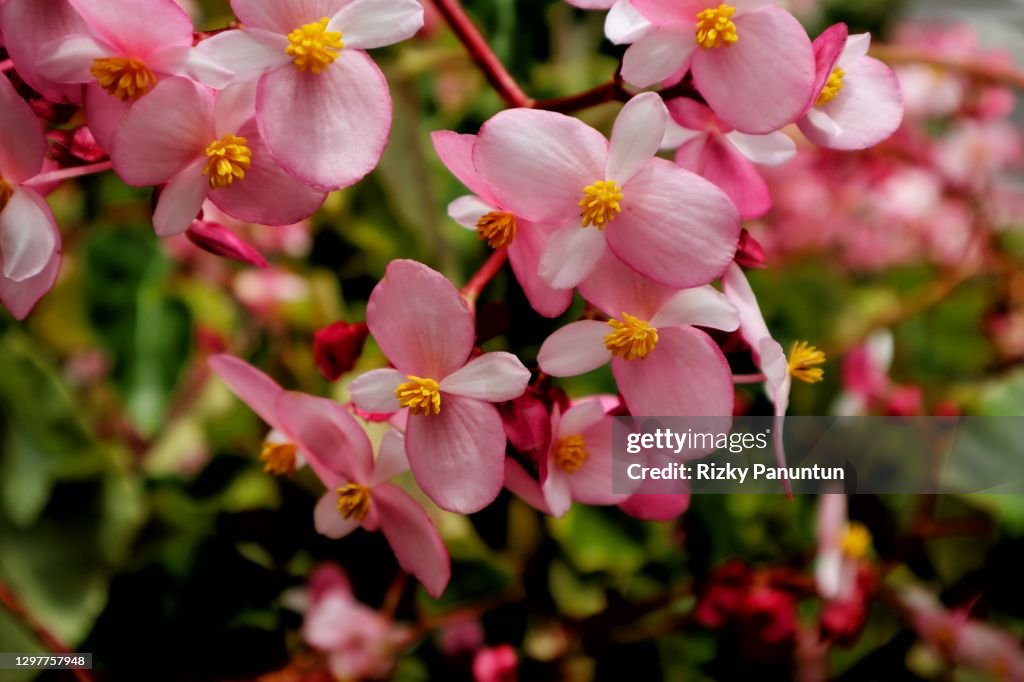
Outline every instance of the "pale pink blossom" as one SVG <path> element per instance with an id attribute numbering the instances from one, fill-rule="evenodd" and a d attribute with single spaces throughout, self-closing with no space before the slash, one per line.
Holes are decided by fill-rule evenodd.
<path id="1" fill-rule="evenodd" d="M 801 130 L 811 141 L 819 145 L 840 150 L 861 150 L 875 145 L 890 137 L 901 125 L 903 118 L 903 103 L 899 82 L 892 70 L 882 62 L 867 55 L 871 40 L 870 34 L 848 35 L 846 24 L 836 24 L 824 32 L 814 43 L 817 72 L 814 91 L 814 101 L 798 123 Z"/>
<path id="2" fill-rule="evenodd" d="M 377 166 L 387 142 L 392 118 L 392 104 L 384 76 L 365 50 L 396 43 L 414 35 L 423 24 L 423 7 L 415 0 L 232 0 L 231 4 L 244 29 L 223 32 L 201 43 L 199 49 L 236 71 L 236 80 L 260 82 L 256 104 L 259 129 L 273 157 L 290 173 L 313 186 L 327 190 L 352 185 Z"/>
<path id="3" fill-rule="evenodd" d="M 840 416 L 866 415 L 872 402 L 885 397 L 893 385 L 889 375 L 894 353 L 894 338 L 890 330 L 884 329 L 871 334 L 866 342 L 851 350 L 844 359 L 842 372 L 843 390 L 836 402 L 832 412 Z"/>
<path id="4" fill-rule="evenodd" d="M 271 225 L 291 224 L 308 217 L 318 209 L 326 196 L 325 192 L 308 187 L 281 169 L 269 153 L 253 118 L 255 89 L 252 85 L 235 85 L 215 94 L 207 88 L 186 79 L 170 78 L 163 81 L 127 113 L 115 136 L 111 155 L 116 173 L 129 185 L 143 186 L 164 184 L 152 219 L 158 235 L 167 236 L 181 233 L 189 227 L 208 199 L 228 214 L 241 220 Z"/>
<path id="5" fill-rule="evenodd" d="M 515 356 L 501 351 L 472 356 L 475 340 L 474 318 L 458 291 L 444 276 L 412 260 L 391 261 L 385 275 L 370 295 L 365 319 L 372 335 L 393 367 L 371 371 L 355 379 L 349 387 L 356 406 L 371 413 L 389 413 L 407 409 L 406 448 L 412 473 L 425 493 L 444 509 L 459 513 L 477 512 L 496 498 L 503 484 L 506 438 L 500 414 L 492 403 L 511 400 L 523 394 L 531 374 Z"/>
<path id="6" fill-rule="evenodd" d="M 776 132 L 765 135 L 751 135 L 734 130 L 718 118 L 711 109 L 691 99 L 677 98 L 666 103 L 672 118 L 663 144 L 669 148 L 676 148 L 675 160 L 678 165 L 703 177 L 724 190 L 738 208 L 741 218 L 748 219 L 763 216 L 771 207 L 771 194 L 755 164 L 775 166 L 787 163 L 796 153 L 796 145 L 786 133 Z"/>
<path id="7" fill-rule="evenodd" d="M 796 19 L 769 0 L 735 0 L 728 4 L 707 0 L 632 0 L 633 6 L 656 27 L 633 43 L 624 56 L 622 74 L 627 81 L 638 87 L 646 87 L 689 70 L 696 87 L 719 118 L 738 130 L 749 133 L 766 133 L 774 131 L 796 120 L 807 107 L 814 83 L 815 63 L 811 43 L 805 31 Z"/>
<path id="8" fill-rule="evenodd" d="M 736 310 L 721 293 L 709 286 L 680 290 L 668 287 L 636 273 L 610 254 L 606 254 L 593 272 L 579 287 L 583 297 L 611 319 L 607 322 L 584 320 L 567 325 L 550 336 L 541 347 L 537 360 L 545 373 L 558 377 L 576 376 L 610 363 L 620 391 L 632 414 L 655 416 L 732 416 L 734 389 L 730 368 L 720 349 L 710 337 L 696 326 L 733 331 L 739 323 Z"/>
<path id="9" fill-rule="evenodd" d="M 263 315 L 271 315 L 281 307 L 298 303 L 308 300 L 311 294 L 310 282 L 305 278 L 285 269 L 272 267 L 265 269 L 246 269 L 236 275 L 232 284 L 232 289 L 235 296 L 255 313 Z"/>
<path id="10" fill-rule="evenodd" d="M 79 104 L 82 97 L 81 87 L 76 84 L 72 85 L 50 81 L 39 72 L 39 63 L 49 55 L 45 47 L 56 40 L 74 34 L 84 34 L 89 31 L 84 22 L 67 0 L 6 0 L 0 3 L 0 27 L 3 31 L 4 47 L 12 60 L 16 71 L 22 80 L 42 96 L 54 102 L 68 101 Z"/>
<path id="11" fill-rule="evenodd" d="M 815 568 L 815 577 L 818 590 L 824 599 L 845 601 L 854 597 L 860 564 L 870 549 L 872 537 L 863 525 L 849 522 L 846 495 L 841 493 L 825 493 L 819 496 L 816 526 L 818 547 Z"/>
<path id="12" fill-rule="evenodd" d="M 61 265 L 61 237 L 49 205 L 37 189 L 31 186 L 34 178 L 43 170 L 47 144 L 42 127 L 29 106 L 18 94 L 5 76 L 0 75 L 0 300 L 15 318 L 24 319 L 37 302 L 54 284 Z"/>
<path id="13" fill-rule="evenodd" d="M 556 317 L 565 312 L 572 300 L 572 289 L 554 289 L 539 274 L 541 256 L 548 243 L 553 227 L 532 222 L 503 207 L 493 191 L 482 181 L 473 164 L 473 152 L 477 136 L 457 134 L 449 131 L 439 131 L 432 134 L 433 145 L 443 163 L 473 194 L 456 199 L 448 207 L 449 216 L 462 226 L 474 230 L 494 248 L 508 247 L 509 261 L 515 275 L 532 307 L 539 313 L 547 317 Z"/>
<path id="14" fill-rule="evenodd" d="M 655 156 L 664 136 L 668 113 L 658 94 L 648 93 L 630 99 L 616 120 L 610 144 L 603 135 L 576 119 L 546 111 L 515 109 L 499 113 L 482 127 L 474 148 L 473 159 L 477 171 L 498 202 L 509 211 L 531 221 L 560 226 L 550 238 L 540 260 L 540 274 L 553 288 L 571 289 L 589 275 L 608 248 L 634 270 L 674 287 L 702 286 L 719 276 L 734 256 L 740 230 L 736 207 L 720 189 L 703 179 Z"/>
<path id="15" fill-rule="evenodd" d="M 936 143 L 934 157 L 935 165 L 955 185 L 977 190 L 984 189 L 991 184 L 998 173 L 1021 161 L 1024 151 L 1021 135 L 1016 126 L 1008 121 L 980 121 L 967 119 L 957 122 L 948 134 Z"/>
<path id="16" fill-rule="evenodd" d="M 570 4 L 581 9 L 592 10 L 608 10 L 604 29 L 606 37 L 615 44 L 626 44 L 634 42 L 653 29 L 653 25 L 635 8 L 630 0 L 566 0 Z"/>

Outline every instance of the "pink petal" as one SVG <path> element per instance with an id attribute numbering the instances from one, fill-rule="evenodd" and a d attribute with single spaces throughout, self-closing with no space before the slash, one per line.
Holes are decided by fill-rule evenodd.
<path id="1" fill-rule="evenodd" d="M 831 26 L 820 34 L 812 44 L 815 56 L 816 66 L 816 77 L 814 86 L 812 90 L 813 96 L 807 106 L 812 106 L 815 100 L 823 90 L 829 77 L 838 63 L 848 39 L 848 26 L 844 23 L 838 23 Z"/>
<path id="2" fill-rule="evenodd" d="M 402 490 L 394 486 L 385 484 L 374 489 L 373 498 L 379 513 L 380 527 L 402 568 L 416 577 L 432 597 L 439 598 L 446 588 L 451 575 L 450 558 L 435 526 L 421 506 Z"/>
<path id="3" fill-rule="evenodd" d="M 80 87 L 52 83 L 39 72 L 39 62 L 48 55 L 47 46 L 54 41 L 69 35 L 87 33 L 88 29 L 83 21 L 65 0 L 7 0 L 0 3 L 0 24 L 4 30 L 5 48 L 13 62 L 18 75 L 31 87 L 49 100 L 56 102 L 67 100 L 77 104 L 82 100 Z"/>
<path id="4" fill-rule="evenodd" d="M 495 210 L 494 206 L 475 195 L 468 195 L 455 200 L 448 206 L 448 215 L 459 224 L 464 227 L 475 231 L 481 217 Z"/>
<path id="5" fill-rule="evenodd" d="M 368 302 L 366 319 L 371 333 L 386 356 L 397 369 L 406 374 L 441 380 L 465 364 L 475 341 L 473 317 L 459 293 L 446 277 L 422 264 L 411 260 L 395 260 L 388 265 L 385 276 L 374 289 Z"/>
<path id="6" fill-rule="evenodd" d="M 193 25 L 187 14 L 172 0 L 82 0 L 68 0 L 96 35 L 108 43 L 117 47 L 128 56 L 144 58 L 159 48 L 175 45 L 192 45 Z"/>
<path id="7" fill-rule="evenodd" d="M 844 67 L 851 65 L 868 55 L 871 43 L 871 33 L 863 33 L 849 36 L 838 61 L 838 65 Z"/>
<path id="8" fill-rule="evenodd" d="M 697 47 L 692 27 L 681 29 L 673 27 L 656 29 L 640 38 L 627 49 L 623 58 L 622 75 L 627 82 L 637 87 L 644 88 L 667 79 L 674 74 L 687 68 Z"/>
<path id="9" fill-rule="evenodd" d="M 542 371 L 552 376 L 561 377 L 575 376 L 589 372 L 609 362 L 612 356 L 604 344 L 604 338 L 611 330 L 607 324 L 594 320 L 585 320 L 566 325 L 547 338 L 539 351 L 538 362 Z"/>
<path id="10" fill-rule="evenodd" d="M 632 4 L 643 16 L 656 25 L 687 24 L 696 25 L 696 15 L 702 10 L 715 5 L 705 0 L 631 0 Z"/>
<path id="11" fill-rule="evenodd" d="M 496 408 L 488 402 L 452 395 L 445 395 L 440 413 L 428 416 L 410 415 L 406 436 L 406 447 L 411 470 L 422 490 L 440 507 L 450 512 L 466 514 L 478 511 L 494 500 L 502 488 L 506 440 L 501 420 Z"/>
<path id="12" fill-rule="evenodd" d="M 613 43 L 618 45 L 634 43 L 653 29 L 652 25 L 632 4 L 629 0 L 617 0 L 612 6 L 606 18 L 605 27 L 605 35 Z"/>
<path id="13" fill-rule="evenodd" d="M 84 107 L 89 128 L 99 146 L 108 153 L 113 147 L 115 134 L 122 120 L 132 106 L 132 102 L 126 102 L 115 96 L 111 95 L 96 83 L 84 84 Z"/>
<path id="14" fill-rule="evenodd" d="M 207 221 L 195 220 L 186 232 L 186 236 L 193 244 L 207 252 L 217 256 L 261 268 L 268 268 L 268 263 L 258 249 L 242 239 L 228 228 L 221 224 Z"/>
<path id="15" fill-rule="evenodd" d="M 551 287 L 560 290 L 570 290 L 591 274 L 606 250 L 606 238 L 603 232 L 594 227 L 584 228 L 570 222 L 551 233 L 541 255 L 538 267 L 539 276 Z"/>
<path id="16" fill-rule="evenodd" d="M 519 497 L 530 506 L 546 514 L 552 513 L 545 499 L 539 483 L 528 474 L 521 464 L 511 458 L 506 458 L 505 485 L 507 489 Z"/>
<path id="17" fill-rule="evenodd" d="M 238 358 L 224 354 L 212 356 L 208 361 L 213 370 L 229 388 L 265 422 L 275 428 L 279 428 L 276 409 L 276 404 L 284 391 L 273 379 L 251 365 Z"/>
<path id="18" fill-rule="evenodd" d="M 490 352 L 479 356 L 471 360 L 463 367 L 450 374 L 440 382 L 440 388 L 444 393 L 493 402 L 501 402 L 511 400 L 523 394 L 530 380 L 530 373 L 516 356 L 505 352 Z"/>
<path id="19" fill-rule="evenodd" d="M 658 312 L 650 321 L 656 328 L 691 325 L 705 327 L 727 331 L 735 331 L 739 325 L 739 318 L 737 310 L 722 293 L 710 286 L 705 286 L 677 292 Z"/>
<path id="20" fill-rule="evenodd" d="M 387 143 L 392 119 L 391 99 L 384 76 L 374 62 L 363 51 L 343 49 L 337 60 L 322 73 L 302 72 L 287 66 L 268 73 L 261 78 L 257 98 L 257 115 L 261 133 L 273 156 L 284 169 L 303 181 L 321 189 L 336 189 L 354 184 L 376 167 Z"/>
<path id="21" fill-rule="evenodd" d="M 213 125 L 214 98 L 208 89 L 182 78 L 170 78 L 160 82 L 146 97 L 138 101 L 124 117 L 116 133 L 111 154 L 116 172 L 126 183 L 137 186 L 155 185 L 164 183 L 201 159 L 205 161 L 204 151 L 208 145 L 217 139 Z"/>
<path id="22" fill-rule="evenodd" d="M 522 109 L 514 109 L 498 113 L 482 127 L 474 149 L 474 164 L 482 180 L 492 188 L 499 204 L 508 210 L 531 221 L 557 224 L 579 216 L 578 204 L 586 186 L 603 179 L 609 144 L 602 135 L 577 119 L 551 112 Z"/>
<path id="23" fill-rule="evenodd" d="M 604 418 L 581 433 L 589 457 L 581 468 L 568 476 L 573 499 L 585 504 L 598 505 L 608 505 L 623 502 L 627 496 L 613 491 L 612 481 L 613 471 L 613 453 L 612 422 L 611 418 Z"/>
<path id="24" fill-rule="evenodd" d="M 4 75 L 0 80 L 0 174 L 10 182 L 21 183 L 40 173 L 47 148 L 42 126 L 30 107 L 18 94 L 8 79 Z"/>
<path id="25" fill-rule="evenodd" d="M 769 6 L 734 18 L 740 41 L 722 49 L 698 49 L 693 57 L 692 72 L 696 86 L 718 117 L 741 132 L 766 133 L 779 129 L 800 117 L 810 98 L 815 78 L 815 66 L 813 49 L 804 29 L 789 13 L 775 6 Z"/>
<path id="26" fill-rule="evenodd" d="M 307 23 L 318 21 L 323 17 L 332 17 L 346 4 L 352 0 L 231 0 L 231 6 L 238 19 L 248 27 L 266 29 L 285 35 Z"/>
<path id="27" fill-rule="evenodd" d="M 782 132 L 777 132 L 764 135 L 753 135 L 733 131 L 725 134 L 725 138 L 745 157 L 754 163 L 761 165 L 777 166 L 787 162 L 793 158 L 797 152 L 796 145 L 792 138 Z"/>
<path id="28" fill-rule="evenodd" d="M 541 315 L 550 318 L 558 317 L 566 311 L 571 303 L 573 294 L 571 289 L 553 289 L 539 274 L 542 254 L 547 245 L 552 229 L 540 224 L 519 221 L 519 227 L 516 238 L 509 248 L 509 261 L 512 269 L 532 308 Z"/>
<path id="29" fill-rule="evenodd" d="M 279 396 L 275 408 L 282 429 L 305 455 L 312 469 L 328 488 L 337 486 L 342 482 L 353 482 L 366 485 L 371 483 L 374 462 L 372 446 L 366 433 L 351 414 L 341 405 L 331 400 L 295 392 L 285 392 Z"/>
<path id="30" fill-rule="evenodd" d="M 155 72 L 185 77 L 212 88 L 223 88 L 230 84 L 235 78 L 235 73 L 217 61 L 207 53 L 189 45 L 173 46 L 160 50 L 152 55 L 146 64 Z"/>
<path id="31" fill-rule="evenodd" d="M 683 97 L 677 97 L 666 103 L 667 108 L 673 120 L 681 126 L 694 131 L 701 131 L 720 132 L 724 125 L 720 122 L 709 107 L 697 101 Z"/>
<path id="32" fill-rule="evenodd" d="M 622 510 L 629 515 L 642 520 L 667 522 L 675 520 L 687 510 L 690 502 L 690 497 L 689 493 L 671 494 L 658 494 L 642 493 L 633 495 L 625 502 L 619 505 Z"/>
<path id="33" fill-rule="evenodd" d="M 616 119 L 611 137 L 609 157 L 606 167 L 606 177 L 623 186 L 636 175 L 646 163 L 656 155 L 662 141 L 669 116 L 664 103 L 658 93 L 643 93 L 631 99 L 623 108 Z"/>
<path id="34" fill-rule="evenodd" d="M 409 466 L 405 449 L 404 436 L 396 430 L 389 430 L 382 438 L 373 470 L 372 485 L 386 483 L 396 476 L 408 470 Z"/>
<path id="35" fill-rule="evenodd" d="M 436 131 L 431 134 L 431 139 L 435 150 L 442 162 L 454 176 L 473 193 L 480 196 L 484 201 L 490 204 L 498 204 L 489 188 L 480 178 L 473 163 L 473 152 L 477 137 L 473 135 L 463 135 L 450 131 Z"/>
<path id="36" fill-rule="evenodd" d="M 205 163 L 204 159 L 178 173 L 162 188 L 153 217 L 153 224 L 157 235 L 163 237 L 172 236 L 186 231 L 200 212 L 210 190 L 208 178 L 202 172 Z"/>
<path id="37" fill-rule="evenodd" d="M 553 516 L 560 517 L 569 511 L 572 505 L 572 491 L 569 480 L 570 475 L 558 468 L 553 461 L 548 464 L 541 487 L 546 505 Z"/>
<path id="38" fill-rule="evenodd" d="M 95 79 L 90 70 L 95 59 L 112 55 L 113 48 L 87 34 L 72 34 L 53 41 L 46 45 L 43 56 L 37 63 L 39 74 L 49 81 L 64 84 L 75 84 L 91 82 Z"/>
<path id="39" fill-rule="evenodd" d="M 754 165 L 736 148 L 720 135 L 708 135 L 688 141 L 678 149 L 675 160 L 680 167 L 693 172 L 713 183 L 724 191 L 735 205 L 741 218 L 750 219 L 762 216 L 771 208 L 771 195 L 766 183 Z"/>
<path id="40" fill-rule="evenodd" d="M 622 215 L 605 230 L 609 248 L 630 267 L 665 284 L 681 288 L 703 285 L 720 276 L 734 256 L 740 233 L 740 220 L 735 206 L 723 192 L 709 182 L 664 160 L 654 159 L 623 189 Z"/>
<path id="41" fill-rule="evenodd" d="M 3 278 L 19 283 L 40 274 L 52 260 L 54 253 L 58 252 L 60 247 L 59 233 L 55 232 L 53 215 L 45 200 L 33 190 L 15 186 L 13 193 L 0 214 L 0 258 L 3 264 L 2 271 Z"/>
<path id="42" fill-rule="evenodd" d="M 639 416 L 725 416 L 733 414 L 734 387 L 730 367 L 718 346 L 704 333 L 690 327 L 673 327 L 660 330 L 657 347 L 645 359 L 629 361 L 615 357 L 612 362 L 612 369 L 620 390 L 632 414 Z"/>
<path id="43" fill-rule="evenodd" d="M 626 265 L 613 254 L 607 251 L 590 276 L 580 284 L 579 291 L 586 300 L 610 317 L 619 319 L 625 312 L 646 321 L 651 320 L 675 292 L 673 288 L 666 286 L 640 274 Z"/>
<path id="44" fill-rule="evenodd" d="M 333 539 L 343 538 L 360 526 L 360 522 L 354 517 L 347 519 L 341 516 L 337 508 L 338 494 L 333 490 L 328 490 L 319 500 L 314 509 L 314 526 L 319 533 Z"/>
<path id="45" fill-rule="evenodd" d="M 422 5 L 416 0 L 354 0 L 345 5 L 334 15 L 329 24 L 329 30 L 342 30 L 345 48 L 363 50 L 381 47 L 399 42 L 413 36 L 423 25 L 424 13 Z"/>
<path id="46" fill-rule="evenodd" d="M 285 35 L 249 26 L 245 30 L 237 29 L 222 32 L 203 41 L 195 48 L 198 52 L 233 72 L 235 82 L 247 82 L 255 80 L 267 72 L 287 65 L 294 60 L 285 51 L 289 44 Z"/>
<path id="47" fill-rule="evenodd" d="M 737 310 L 739 315 L 741 336 L 751 348 L 757 358 L 759 345 L 762 339 L 770 339 L 771 335 L 765 322 L 755 295 L 742 269 L 738 265 L 734 264 L 729 266 L 723 278 L 723 292 Z"/>
<path id="48" fill-rule="evenodd" d="M 21 320 L 25 319 L 37 303 L 53 286 L 59 273 L 61 264 L 61 253 L 59 248 L 53 251 L 50 260 L 38 274 L 19 282 L 0 277 L 0 301 L 8 310 L 15 319 Z M 55 223 L 51 223 L 49 227 L 55 239 L 59 240 L 60 236 Z"/>
<path id="49" fill-rule="evenodd" d="M 559 417 L 556 432 L 558 438 L 564 438 L 574 435 L 579 435 L 600 423 L 606 414 L 605 408 L 600 400 L 588 399 L 575 404 Z"/>
<path id="50" fill-rule="evenodd" d="M 217 139 L 227 134 L 241 134 L 240 130 L 254 118 L 255 114 L 257 86 L 257 82 L 249 82 L 235 84 L 217 92 L 214 105 L 214 129 Z M 256 135 L 258 131 L 248 131 Z"/>
<path id="51" fill-rule="evenodd" d="M 613 4 L 618 0 L 566 0 L 569 4 L 582 9 L 593 10 L 606 10 L 613 6 Z"/>
<path id="52" fill-rule="evenodd" d="M 285 172 L 274 162 L 260 136 L 254 120 L 236 132 L 245 139 L 252 153 L 252 164 L 242 180 L 237 180 L 227 187 L 214 189 L 210 192 L 210 200 L 228 215 L 242 221 L 272 226 L 293 225 L 313 215 L 321 206 L 326 196 L 326 192 L 309 187 Z"/>
<path id="53" fill-rule="evenodd" d="M 349 386 L 349 391 L 354 403 L 361 409 L 371 413 L 390 413 L 402 409 L 393 391 L 401 384 L 407 381 L 405 374 L 393 369 L 379 369 L 365 373 L 353 380 Z"/>

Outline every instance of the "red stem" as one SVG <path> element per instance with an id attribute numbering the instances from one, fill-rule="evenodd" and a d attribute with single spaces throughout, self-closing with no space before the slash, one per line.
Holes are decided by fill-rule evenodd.
<path id="1" fill-rule="evenodd" d="M 0 584 L 0 604 L 28 629 L 31 634 L 50 652 L 54 654 L 68 654 L 75 653 L 62 643 L 47 629 L 35 619 L 21 602 L 6 585 Z M 78 682 L 94 682 L 95 678 L 89 670 L 70 670 Z"/>
<path id="2" fill-rule="evenodd" d="M 462 291 L 462 295 L 471 309 L 475 309 L 475 304 L 481 292 L 502 267 L 508 258 L 507 247 L 495 251 L 472 277 Z"/>

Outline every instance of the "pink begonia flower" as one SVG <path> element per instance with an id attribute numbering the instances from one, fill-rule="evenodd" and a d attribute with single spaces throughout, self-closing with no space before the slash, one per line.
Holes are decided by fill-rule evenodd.
<path id="1" fill-rule="evenodd" d="M 817 543 L 817 556 L 815 566 L 815 577 L 818 590 L 822 597 L 829 600 L 847 600 L 854 596 L 860 565 L 871 548 L 871 534 L 863 524 L 848 521 L 846 494 L 840 493 L 823 493 L 819 498 L 816 523 Z"/>
<path id="2" fill-rule="evenodd" d="M 991 185 L 998 173 L 1020 162 L 1024 151 L 1021 135 L 1016 125 L 1008 121 L 979 121 L 967 119 L 958 121 L 952 126 L 949 133 L 936 143 L 934 150 L 934 165 L 951 181 L 959 186 L 980 191 Z"/>
<path id="3" fill-rule="evenodd" d="M 471 359 L 475 339 L 474 318 L 458 291 L 444 276 L 413 260 L 394 260 L 388 265 L 385 276 L 371 293 L 365 319 L 372 335 L 394 368 L 374 370 L 355 379 L 349 387 L 355 405 L 371 413 L 389 413 L 408 408 L 406 448 L 412 473 L 425 493 L 442 508 L 457 513 L 477 512 L 496 498 L 503 484 L 506 438 L 501 418 L 493 403 L 511 400 L 523 394 L 531 374 L 514 355 L 502 352 L 485 353 Z"/>
<path id="4" fill-rule="evenodd" d="M 495 647 L 481 649 L 475 655 L 472 666 L 474 682 L 518 682 L 518 657 L 514 648 L 508 644 L 503 644 Z"/>
<path id="5" fill-rule="evenodd" d="M 184 232 L 196 217 L 207 198 L 228 214 L 241 220 L 270 225 L 287 225 L 308 217 L 318 209 L 326 196 L 324 192 L 310 188 L 281 169 L 267 151 L 253 117 L 254 86 L 245 84 L 230 87 L 216 94 L 200 84 L 181 78 L 169 78 L 160 83 L 127 113 L 115 136 L 111 155 L 115 170 L 126 184 L 141 186 L 165 184 L 161 193 L 152 219 L 158 236 L 168 236 Z"/>
<path id="6" fill-rule="evenodd" d="M 24 319 L 38 301 L 54 284 L 61 265 L 61 237 L 51 210 L 45 199 L 30 184 L 43 168 L 47 145 L 42 126 L 27 103 L 20 97 L 6 77 L 0 74 L 0 300 L 15 318 Z"/>
<path id="7" fill-rule="evenodd" d="M 873 332 L 865 343 L 851 350 L 844 359 L 842 370 L 843 390 L 836 401 L 832 413 L 841 416 L 853 416 L 866 414 L 872 402 L 887 395 L 892 385 L 889 374 L 894 352 L 894 340 L 891 330 L 886 329 Z"/>
<path id="8" fill-rule="evenodd" d="M 326 190 L 352 185 L 376 167 L 387 143 L 392 119 L 392 105 L 385 77 L 365 50 L 396 43 L 414 35 L 423 24 L 423 7 L 415 0 L 231 0 L 231 5 L 245 29 L 223 32 L 201 43 L 199 49 L 235 70 L 237 80 L 258 80 L 257 121 L 270 152 L 286 170 L 309 184 Z"/>
<path id="9" fill-rule="evenodd" d="M 709 286 L 679 290 L 660 284 L 633 271 L 610 254 L 606 254 L 588 279 L 579 285 L 584 298 L 608 316 L 610 321 L 584 320 L 567 325 L 550 336 L 541 347 L 538 357 L 540 368 L 550 376 L 565 377 L 583 374 L 610 362 L 619 389 L 631 413 L 638 416 L 731 416 L 733 412 L 734 387 L 730 368 L 720 349 L 708 335 L 695 326 L 732 331 L 740 324 L 735 309 L 721 293 Z"/>
<path id="10" fill-rule="evenodd" d="M 311 576 L 302 634 L 307 644 L 326 654 L 328 667 L 338 680 L 382 679 L 390 675 L 400 651 L 412 641 L 413 635 L 408 627 L 394 623 L 391 619 L 359 602 L 352 593 L 348 578 L 338 569 L 330 564 L 317 568 Z"/>
<path id="11" fill-rule="evenodd" d="M 85 23 L 66 0 L 6 0 L 0 3 L 0 27 L 3 31 L 5 48 L 14 64 L 16 71 L 25 83 L 48 100 L 56 102 L 68 101 L 78 104 L 81 100 L 82 94 L 80 86 L 54 83 L 39 73 L 39 64 L 49 53 L 43 48 L 53 41 L 74 34 L 88 33 Z"/>
<path id="12" fill-rule="evenodd" d="M 84 104 L 90 129 L 101 146 L 110 152 L 114 133 L 123 117 L 133 104 L 145 96 L 166 76 L 181 76 L 202 82 L 212 87 L 222 87 L 230 81 L 231 73 L 193 48 L 193 26 L 187 14 L 172 0 L 67 0 L 85 22 L 84 31 L 67 35 L 47 44 L 42 51 L 47 55 L 37 66 L 39 73 L 45 78 L 56 83 L 84 84 Z"/>
<path id="13" fill-rule="evenodd" d="M 836 24 L 820 35 L 814 43 L 817 73 L 814 91 L 815 100 L 797 124 L 809 140 L 821 146 L 841 150 L 861 150 L 878 144 L 896 132 L 903 120 L 903 104 L 899 81 L 894 73 L 887 65 L 867 55 L 871 39 L 870 33 L 849 36 L 846 24 Z"/>
<path id="14" fill-rule="evenodd" d="M 653 25 L 635 8 L 630 0 L 566 0 L 570 4 L 581 9 L 592 10 L 609 10 L 604 27 L 606 37 L 615 44 L 626 44 L 634 42 L 653 30 Z"/>
<path id="15" fill-rule="evenodd" d="M 741 226 L 736 208 L 724 193 L 708 181 L 655 156 L 664 136 L 668 113 L 659 95 L 649 92 L 631 99 L 619 114 L 609 143 L 603 135 L 575 118 L 544 111 L 513 109 L 498 114 L 484 125 L 476 141 L 473 157 L 475 167 L 501 205 L 516 215 L 535 222 L 562 226 L 552 234 L 540 262 L 540 275 L 554 288 L 570 289 L 590 275 L 607 248 L 632 268 L 667 285 L 679 287 L 701 286 L 720 276 L 734 255 Z"/>
<path id="16" fill-rule="evenodd" d="M 450 579 L 449 557 L 433 523 L 419 504 L 389 480 L 408 468 L 401 436 L 393 431 L 384 436 L 376 461 L 369 438 L 345 407 L 331 400 L 284 390 L 259 370 L 233 356 L 221 355 L 209 359 L 213 369 L 234 392 L 275 430 L 260 454 L 268 473 L 289 474 L 297 467 L 299 452 L 328 489 L 314 509 L 314 522 L 318 532 L 335 539 L 342 538 L 359 527 L 384 534 L 403 569 L 416 576 L 432 596 L 439 597 Z"/>
<path id="17" fill-rule="evenodd" d="M 754 135 L 738 132 L 717 117 L 711 109 L 691 99 L 678 98 L 666 103 L 672 118 L 663 146 L 677 149 L 675 160 L 678 165 L 703 177 L 723 189 L 738 208 L 741 218 L 748 219 L 763 216 L 771 207 L 771 195 L 766 183 L 754 164 L 777 166 L 785 163 L 796 155 L 796 144 L 786 133 L 776 132 L 765 135 Z"/>
<path id="18" fill-rule="evenodd" d="M 679 517 L 688 509 L 691 497 L 688 492 L 668 493 L 646 492 L 645 488 L 652 482 L 645 480 L 637 491 L 618 506 L 622 511 L 631 516 L 646 521 L 669 522 Z"/>
<path id="19" fill-rule="evenodd" d="M 472 135 L 461 135 L 448 131 L 439 131 L 432 134 L 434 147 L 445 166 L 474 194 L 457 199 L 449 205 L 448 214 L 461 226 L 474 230 L 494 248 L 508 247 L 509 261 L 515 275 L 532 307 L 539 313 L 547 317 L 556 317 L 565 312 L 572 300 L 572 289 L 553 289 L 539 274 L 541 256 L 548 242 L 552 228 L 529 221 L 506 209 L 479 176 L 473 164 L 473 151 L 477 137 Z"/>
<path id="20" fill-rule="evenodd" d="M 712 0 L 632 0 L 633 4 L 656 28 L 633 44 L 625 53 L 622 72 L 625 79 L 637 87 L 647 87 L 689 68 L 696 87 L 719 118 L 738 130 L 749 133 L 769 133 L 794 121 L 807 109 L 815 79 L 815 63 L 812 45 L 805 31 L 796 19 L 769 0 L 735 0 L 730 4 L 718 4 Z"/>

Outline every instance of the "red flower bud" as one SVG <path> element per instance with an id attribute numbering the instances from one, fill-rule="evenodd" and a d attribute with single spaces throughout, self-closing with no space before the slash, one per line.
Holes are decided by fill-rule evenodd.
<path id="1" fill-rule="evenodd" d="M 267 262 L 260 252 L 240 238 L 227 228 L 217 223 L 195 220 L 186 232 L 188 239 L 198 247 L 214 255 L 263 268 L 267 267 Z"/>
<path id="2" fill-rule="evenodd" d="M 546 448 L 551 435 L 551 417 L 547 406 L 543 400 L 532 392 L 530 391 L 509 402 L 498 405 L 508 440 L 516 450 L 526 453 Z"/>
<path id="3" fill-rule="evenodd" d="M 314 336 L 313 352 L 315 361 L 322 375 L 329 381 L 336 381 L 339 377 L 353 369 L 362 352 L 365 341 L 368 335 L 368 329 L 365 323 L 350 324 L 342 320 L 320 330 Z"/>
<path id="4" fill-rule="evenodd" d="M 761 269 L 766 267 L 765 254 L 762 245 L 744 228 L 741 233 L 735 260 L 738 265 L 745 269 Z"/>

